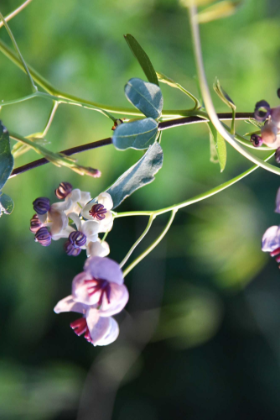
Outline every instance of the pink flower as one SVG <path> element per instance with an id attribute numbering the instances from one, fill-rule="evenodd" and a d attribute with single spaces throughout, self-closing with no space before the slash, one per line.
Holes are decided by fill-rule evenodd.
<path id="1" fill-rule="evenodd" d="M 84 317 L 74 322 L 70 325 L 74 330 L 77 335 L 85 334 L 85 338 L 94 345 L 102 345 L 109 344 L 117 338 L 119 329 L 117 323 L 111 316 L 122 311 L 126 304 L 129 296 L 124 281 L 122 272 L 118 264 L 109 258 L 95 257 L 91 257 L 86 261 L 83 272 L 77 275 L 74 279 L 72 285 L 72 294 L 59 302 L 54 309 L 56 313 L 72 311 L 82 313 Z"/>

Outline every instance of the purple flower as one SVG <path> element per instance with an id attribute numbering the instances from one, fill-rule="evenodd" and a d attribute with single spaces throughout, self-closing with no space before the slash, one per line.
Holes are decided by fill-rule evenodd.
<path id="1" fill-rule="evenodd" d="M 41 227 L 43 226 L 42 222 L 40 221 L 37 214 L 34 214 L 31 220 L 30 221 L 30 230 L 32 233 L 36 233 L 40 228 Z"/>
<path id="2" fill-rule="evenodd" d="M 44 197 L 38 197 L 33 203 L 33 207 L 36 213 L 40 215 L 43 215 L 47 213 L 50 209 L 51 205 L 50 206 L 50 201 L 48 198 Z"/>
<path id="3" fill-rule="evenodd" d="M 35 236 L 35 241 L 40 243 L 43 246 L 49 246 L 51 243 L 52 238 L 51 234 L 47 228 L 48 227 L 42 227 L 36 231 Z"/>
<path id="4" fill-rule="evenodd" d="M 83 272 L 77 275 L 74 279 L 72 285 L 72 294 L 59 302 L 54 309 L 56 313 L 72 311 L 82 313 L 84 316 L 70 325 L 78 335 L 85 334 L 85 338 L 94 345 L 102 345 L 109 344 L 117 338 L 119 330 L 117 322 L 111 316 L 122 311 L 126 304 L 129 296 L 124 281 L 122 272 L 118 264 L 111 259 L 99 257 L 91 257 L 86 261 Z"/>
<path id="5" fill-rule="evenodd" d="M 72 192 L 73 188 L 71 184 L 67 182 L 61 182 L 58 187 L 55 191 L 55 193 L 58 199 L 64 199 Z"/>

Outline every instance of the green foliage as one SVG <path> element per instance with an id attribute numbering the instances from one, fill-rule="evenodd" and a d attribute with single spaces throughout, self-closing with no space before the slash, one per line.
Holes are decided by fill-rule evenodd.
<path id="1" fill-rule="evenodd" d="M 157 74 L 159 81 L 168 85 L 173 88 L 179 89 L 179 90 L 185 94 L 195 102 L 195 106 L 194 109 L 197 109 L 201 107 L 201 106 L 198 99 L 191 93 L 187 90 L 181 85 L 170 78 L 161 73 L 157 72 Z"/>
<path id="2" fill-rule="evenodd" d="M 115 130 L 112 138 L 114 146 L 119 150 L 124 150 L 128 148 L 131 148 L 139 150 L 146 149 L 155 141 L 158 131 L 158 125 L 156 121 L 151 118 L 146 118 L 148 119 L 139 120 L 127 123 L 120 124 Z"/>
<path id="3" fill-rule="evenodd" d="M 144 72 L 146 76 L 149 81 L 150 82 L 154 84 L 159 85 L 157 75 L 150 60 L 148 56 L 133 36 L 129 34 L 128 34 L 124 36 L 126 41 L 134 55 L 138 61 Z"/>
<path id="4" fill-rule="evenodd" d="M 225 169 L 227 157 L 226 142 L 211 122 L 208 122 L 209 133 L 210 139 L 210 154 L 211 152 L 210 160 L 215 163 L 218 161 L 220 166 L 220 170 L 222 173 L 224 169 Z"/>
<path id="5" fill-rule="evenodd" d="M 161 146 L 157 143 L 151 145 L 143 157 L 139 161 L 120 176 L 117 180 L 107 191 L 112 197 L 115 208 L 120 205 L 123 200 L 129 196 L 134 192 L 140 188 L 154 181 L 156 173 L 161 169 L 163 162 L 163 152 Z"/>
<path id="6" fill-rule="evenodd" d="M 3 187 L 7 181 L 12 171 L 13 167 L 14 161 L 13 157 L 11 153 L 10 143 L 8 130 L 2 124 L 0 120 L 0 189 L 1 191 Z"/>
<path id="7" fill-rule="evenodd" d="M 163 99 L 162 94 L 160 89 L 157 85 L 150 83 L 145 82 L 138 78 L 134 78 L 129 80 L 125 87 L 125 94 L 128 100 L 147 117 L 150 117 L 154 119 L 158 119 L 161 115 L 162 110 L 163 106 Z"/>
<path id="8" fill-rule="evenodd" d="M 13 200 L 6 194 L 2 194 L 0 197 L 0 208 L 1 216 L 3 212 L 4 213 L 9 215 L 13 212 L 14 206 Z"/>

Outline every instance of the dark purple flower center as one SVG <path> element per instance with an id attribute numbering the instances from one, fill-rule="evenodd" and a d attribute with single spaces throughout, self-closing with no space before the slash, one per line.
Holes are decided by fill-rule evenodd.
<path id="1" fill-rule="evenodd" d="M 262 140 L 261 136 L 258 135 L 254 133 L 253 135 L 252 133 L 250 140 L 252 143 L 254 147 L 259 147 L 263 144 L 263 140 Z"/>
<path id="2" fill-rule="evenodd" d="M 257 121 L 264 122 L 271 114 L 271 109 L 269 103 L 264 100 L 262 100 L 257 103 L 256 104 L 254 114 L 254 116 Z"/>
<path id="3" fill-rule="evenodd" d="M 55 193 L 58 199 L 64 199 L 71 193 L 73 188 L 71 184 L 67 182 L 61 182 L 58 187 L 55 191 Z"/>
<path id="4" fill-rule="evenodd" d="M 102 279 L 97 279 L 93 278 L 93 279 L 83 281 L 88 285 L 87 289 L 89 297 L 90 296 L 94 295 L 95 293 L 99 293 L 100 295 L 99 299 L 97 303 L 99 308 L 101 306 L 103 299 L 103 297 L 106 297 L 108 304 L 110 304 L 111 286 L 109 281 Z"/>
<path id="5" fill-rule="evenodd" d="M 68 239 L 64 244 L 64 248 L 67 254 L 73 256 L 77 256 L 79 255 L 81 251 L 81 247 L 85 245 L 86 243 L 86 237 L 83 233 L 79 231 L 74 231 L 76 232 L 71 232 Z"/>
<path id="6" fill-rule="evenodd" d="M 35 234 L 35 241 L 40 243 L 43 246 L 49 246 L 51 243 L 51 234 L 48 230 L 47 227 L 41 227 L 40 230 L 39 228 Z"/>
<path id="7" fill-rule="evenodd" d="M 89 212 L 89 213 L 92 217 L 98 220 L 102 220 L 104 219 L 107 212 L 106 208 L 101 204 L 94 204 Z"/>
<path id="8" fill-rule="evenodd" d="M 50 201 L 48 198 L 44 197 L 38 197 L 33 203 L 33 207 L 36 213 L 40 215 L 46 214 L 50 209 Z"/>

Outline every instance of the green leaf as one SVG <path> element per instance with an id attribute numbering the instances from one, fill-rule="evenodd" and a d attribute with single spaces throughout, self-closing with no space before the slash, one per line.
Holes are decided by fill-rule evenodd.
<path id="1" fill-rule="evenodd" d="M 199 23 L 205 23 L 222 18 L 227 17 L 235 13 L 237 8 L 243 3 L 243 0 L 236 0 L 228 1 L 230 0 L 227 0 L 220 2 L 213 5 L 204 10 L 200 13 L 199 13 L 197 18 Z"/>
<path id="2" fill-rule="evenodd" d="M 231 133 L 234 134 L 235 132 L 235 122 L 236 106 L 232 100 L 226 92 L 222 88 L 218 79 L 216 79 L 213 85 L 214 90 L 219 97 L 232 111 L 232 116 Z"/>
<path id="3" fill-rule="evenodd" d="M 189 97 L 195 102 L 195 109 L 200 108 L 201 105 L 200 104 L 198 99 L 181 85 L 170 78 L 161 73 L 157 72 L 158 79 L 159 81 L 168 85 L 181 91 Z"/>
<path id="4" fill-rule="evenodd" d="M 138 78 L 131 78 L 125 86 L 125 94 L 128 100 L 138 109 L 146 116 L 155 119 L 159 118 L 161 114 L 163 106 L 163 99 L 161 89 L 157 85 L 150 83 L 144 81 Z"/>
<path id="5" fill-rule="evenodd" d="M 157 142 L 151 146 L 149 148 L 142 158 L 133 166 L 120 176 L 117 180 L 107 191 L 111 196 L 114 204 L 114 208 L 120 205 L 120 203 L 134 192 L 140 188 L 154 181 L 156 173 L 161 169 L 163 162 L 163 152 L 161 147 Z"/>
<path id="6" fill-rule="evenodd" d="M 210 151 L 211 149 L 211 142 L 214 143 L 217 152 L 217 156 L 220 166 L 220 171 L 221 173 L 225 169 L 227 156 L 226 146 L 226 142 L 211 122 L 208 122 L 207 124 L 209 128 L 210 136 Z M 215 155 L 212 150 L 210 161 L 215 162 Z"/>
<path id="7" fill-rule="evenodd" d="M 6 128 L 2 124 L 0 120 L 0 190 L 2 189 L 9 177 L 12 171 L 14 162 L 13 155 L 12 157 L 10 145 L 9 134 Z"/>
<path id="8" fill-rule="evenodd" d="M 151 118 L 144 119 L 135 121 L 121 124 L 115 129 L 112 140 L 115 147 L 119 150 L 124 150 L 130 148 L 140 150 L 148 148 L 155 141 L 158 131 L 158 125 L 156 121 Z"/>
<path id="9" fill-rule="evenodd" d="M 129 34 L 128 34 L 124 36 L 124 37 L 131 50 L 138 61 L 144 72 L 149 82 L 153 83 L 154 84 L 159 85 L 158 79 L 156 73 L 150 60 L 148 56 L 133 36 Z"/>
<path id="10" fill-rule="evenodd" d="M 8 195 L 4 194 L 3 193 L 0 197 L 0 208 L 1 216 L 3 212 L 4 213 L 9 215 L 13 212 L 14 206 L 13 200 Z"/>

